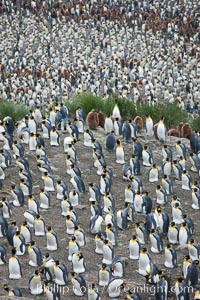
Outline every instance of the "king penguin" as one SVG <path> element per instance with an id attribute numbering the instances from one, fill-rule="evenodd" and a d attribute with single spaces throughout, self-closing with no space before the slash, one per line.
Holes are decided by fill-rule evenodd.
<path id="1" fill-rule="evenodd" d="M 41 295 L 43 293 L 43 289 L 42 278 L 38 270 L 35 270 L 34 274 L 33 274 L 30 276 L 28 285 L 30 293 L 33 295 Z"/>
<path id="2" fill-rule="evenodd" d="M 131 240 L 129 242 L 129 258 L 132 260 L 138 260 L 139 258 L 139 257 L 141 250 L 141 246 L 136 236 L 137 235 L 133 235 Z"/>
<path id="3" fill-rule="evenodd" d="M 63 286 L 67 284 L 68 280 L 68 275 L 67 266 L 66 268 L 65 264 L 61 263 L 57 260 L 58 261 L 55 261 L 54 269 L 55 283 L 60 286 Z"/>
<path id="4" fill-rule="evenodd" d="M 87 290 L 87 286 L 85 280 L 81 274 L 78 274 L 74 272 L 72 272 L 71 275 L 71 280 L 73 287 L 73 293 L 77 296 L 82 297 L 86 294 Z"/>
<path id="5" fill-rule="evenodd" d="M 153 121 L 151 117 L 149 116 L 151 115 L 146 115 L 145 123 L 146 135 L 146 136 L 151 137 L 152 137 L 154 133 L 153 128 Z"/>
<path id="6" fill-rule="evenodd" d="M 9 297 L 13 297 L 11 296 L 18 297 L 22 297 L 22 295 L 21 290 L 17 287 L 10 284 L 4 284 L 3 287 L 3 289 L 7 292 Z"/>
<path id="7" fill-rule="evenodd" d="M 158 180 L 159 175 L 158 168 L 157 169 L 155 162 L 150 169 L 148 174 L 149 180 L 150 183 L 157 182 Z"/>
<path id="8" fill-rule="evenodd" d="M 114 132 L 115 131 L 112 131 L 107 135 L 106 140 L 106 148 L 108 152 L 113 152 L 115 150 L 116 146 L 116 138 Z"/>
<path id="9" fill-rule="evenodd" d="M 158 140 L 161 142 L 159 143 L 164 143 L 166 139 L 166 127 L 164 123 L 164 117 L 161 117 L 160 122 L 159 120 L 157 128 L 156 132 L 157 130 L 157 134 Z"/>
<path id="10" fill-rule="evenodd" d="M 31 266 L 38 267 L 36 266 L 41 266 L 42 264 L 42 255 L 41 251 L 39 247 L 36 243 L 35 241 L 31 241 L 29 244 L 28 248 L 29 260 L 29 265 Z"/>
<path id="11" fill-rule="evenodd" d="M 145 276 L 149 273 L 147 273 L 147 269 L 151 261 L 151 258 L 146 248 L 142 248 L 142 249 L 139 256 L 139 262 L 138 260 L 139 266 L 139 274 L 143 276 Z"/>
<path id="12" fill-rule="evenodd" d="M 12 250 L 12 255 L 9 259 L 8 266 L 9 275 L 9 279 L 19 279 L 23 276 L 22 275 L 21 265 L 16 255 L 16 250 L 14 247 Z"/>
<path id="13" fill-rule="evenodd" d="M 98 290 L 98 289 L 94 283 L 92 283 L 88 288 L 88 298 L 86 299 L 91 300 L 100 300 L 100 294 Z"/>
<path id="14" fill-rule="evenodd" d="M 174 268 L 178 266 L 177 260 L 177 256 L 176 251 L 170 244 L 167 244 L 165 248 L 165 260 L 164 264 L 166 268 Z"/>
<path id="15" fill-rule="evenodd" d="M 125 155 L 123 147 L 121 143 L 120 139 L 117 139 L 116 144 L 117 144 L 116 149 L 116 163 L 121 164 L 125 164 Z"/>
<path id="16" fill-rule="evenodd" d="M 6 249 L 1 243 L 0 245 L 0 265 L 4 265 L 6 262 L 6 258 L 7 254 Z"/>
<path id="17" fill-rule="evenodd" d="M 158 253 L 163 252 L 163 241 L 160 234 L 156 231 L 153 229 L 151 229 L 149 237 L 150 237 L 151 247 L 151 251 L 154 253 Z"/>
<path id="18" fill-rule="evenodd" d="M 50 227 L 52 226 L 48 226 L 47 229 L 46 236 L 47 246 L 47 250 L 50 251 L 55 251 L 57 250 L 59 246 L 58 244 L 58 240 L 57 233 Z"/>
<path id="19" fill-rule="evenodd" d="M 84 257 L 82 252 L 78 251 L 77 251 L 72 254 L 72 266 L 73 272 L 77 272 L 75 273 L 81 274 L 85 272 L 86 270 L 86 265 Z"/>

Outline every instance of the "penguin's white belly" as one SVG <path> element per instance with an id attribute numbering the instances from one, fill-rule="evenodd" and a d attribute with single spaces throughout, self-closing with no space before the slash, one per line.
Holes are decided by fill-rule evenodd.
<path id="1" fill-rule="evenodd" d="M 17 260 L 12 258 L 10 258 L 9 261 L 9 278 L 12 279 L 20 279 L 21 277 L 21 273 L 20 266 Z"/>
<path id="2" fill-rule="evenodd" d="M 142 154 L 143 161 L 143 165 L 146 166 L 150 167 L 151 165 L 149 157 L 149 154 L 145 151 L 143 151 Z"/>
<path id="3" fill-rule="evenodd" d="M 135 212 L 142 213 L 142 207 L 143 201 L 142 197 L 137 199 L 135 197 L 134 204 Z"/>
<path id="4" fill-rule="evenodd" d="M 31 235 L 28 229 L 21 228 L 21 234 L 24 236 L 26 244 L 30 242 L 31 240 Z"/>
<path id="5" fill-rule="evenodd" d="M 140 252 L 139 254 L 140 248 L 137 242 L 130 242 L 129 245 L 129 258 L 133 260 L 138 260 L 139 258 Z"/>
<path id="6" fill-rule="evenodd" d="M 153 122 L 151 121 L 146 121 L 146 135 L 150 137 L 152 137 L 154 133 L 153 128 Z"/>
<path id="7" fill-rule="evenodd" d="M 101 225 L 103 220 L 102 216 L 99 216 L 95 223 L 94 227 L 92 228 L 91 233 L 95 234 L 100 232 L 101 228 Z"/>
<path id="8" fill-rule="evenodd" d="M 62 200 L 64 196 L 63 195 L 63 187 L 62 186 L 58 186 L 56 187 L 57 193 L 56 197 L 58 200 Z"/>
<path id="9" fill-rule="evenodd" d="M 76 233 L 75 231 L 75 234 L 74 234 L 76 238 L 76 240 L 80 247 L 84 246 L 85 244 L 85 242 L 83 234 L 80 232 Z"/>
<path id="10" fill-rule="evenodd" d="M 28 201 L 28 210 L 31 210 L 37 213 L 38 213 L 38 209 L 37 205 L 35 201 Z"/>
<path id="11" fill-rule="evenodd" d="M 188 240 L 188 235 L 186 230 L 184 230 L 180 229 L 179 236 L 179 243 L 180 245 L 184 245 L 187 244 Z"/>
<path id="12" fill-rule="evenodd" d="M 44 236 L 45 234 L 45 232 L 44 223 L 41 221 L 38 222 L 37 220 L 34 224 L 35 231 L 35 235 L 38 236 Z"/>
<path id="13" fill-rule="evenodd" d="M 107 238 L 109 241 L 113 246 L 116 245 L 115 238 L 115 236 L 113 232 L 111 231 L 106 231 L 106 234 Z"/>
<path id="14" fill-rule="evenodd" d="M 111 249 L 107 246 L 104 246 L 103 249 L 103 260 L 102 262 L 108 265 L 110 265 L 112 262 L 113 256 L 112 258 L 112 253 Z"/>
<path id="15" fill-rule="evenodd" d="M 83 259 L 79 260 L 79 257 L 75 258 L 77 257 L 73 258 L 75 257 L 72 258 L 73 267 L 73 271 L 80 274 L 85 272 L 85 268 L 84 266 Z"/>
<path id="16" fill-rule="evenodd" d="M 168 239 L 169 243 L 174 244 L 178 243 L 177 242 L 178 235 L 177 234 L 177 230 L 169 230 L 168 233 Z"/>
<path id="17" fill-rule="evenodd" d="M 73 222 L 66 222 L 66 233 L 70 235 L 73 235 L 74 233 L 74 226 Z M 68 213 L 67 214 L 68 216 Z"/>
<path id="18" fill-rule="evenodd" d="M 31 151 L 35 151 L 36 149 L 36 139 L 34 139 L 30 137 L 29 140 L 29 150 Z"/>
<path id="19" fill-rule="evenodd" d="M 165 204 L 165 198 L 163 193 L 159 191 L 160 192 L 156 192 L 157 199 L 156 200 L 157 203 L 163 205 L 161 204 Z"/>
<path id="20" fill-rule="evenodd" d="M 172 175 L 171 174 L 172 169 L 170 164 L 165 164 L 165 166 L 163 168 L 163 174 L 168 176 Z"/>
<path id="21" fill-rule="evenodd" d="M 42 124 L 43 138 L 45 139 L 49 139 L 49 131 L 46 126 L 43 126 Z"/>
<path id="22" fill-rule="evenodd" d="M 109 273 L 106 271 L 104 272 L 100 272 L 99 277 L 99 285 L 102 286 L 106 286 L 108 283 L 110 279 Z"/>
<path id="23" fill-rule="evenodd" d="M 106 186 L 105 181 L 101 179 L 100 182 L 100 190 L 102 195 L 105 194 Z"/>
<path id="24" fill-rule="evenodd" d="M 32 227 L 34 226 L 34 216 L 29 213 L 26 211 L 25 210 L 24 216 L 29 226 Z"/>
<path id="25" fill-rule="evenodd" d="M 55 282 L 56 284 L 61 285 L 65 285 L 65 282 L 63 278 L 63 273 L 61 269 L 57 267 L 58 268 L 54 268 Z"/>
<path id="26" fill-rule="evenodd" d="M 196 248 L 192 246 L 188 246 L 189 255 L 192 260 L 198 260 L 199 259 L 198 254 L 198 252 Z"/>
<path id="27" fill-rule="evenodd" d="M 13 244 L 16 249 L 17 253 L 16 251 L 16 255 L 20 256 L 24 254 L 25 252 L 25 245 L 22 246 L 22 252 L 20 249 L 21 244 L 22 244 L 21 240 L 17 237 L 15 237 L 17 238 L 13 237 Z"/>
<path id="28" fill-rule="evenodd" d="M 75 252 L 79 251 L 79 248 L 77 244 L 73 244 L 75 245 L 70 245 L 69 248 L 69 253 L 68 260 L 71 261 L 72 261 L 72 254 Z"/>
<path id="29" fill-rule="evenodd" d="M 105 133 L 107 134 L 108 133 L 112 133 L 110 132 L 114 130 L 114 128 L 112 120 L 108 120 L 110 121 L 105 121 L 104 130 L 105 128 Z"/>
<path id="30" fill-rule="evenodd" d="M 32 279 L 29 286 L 30 290 L 30 293 L 33 295 L 38 295 L 43 293 L 43 291 L 42 284 L 40 279 Z"/>
<path id="31" fill-rule="evenodd" d="M 28 145 L 29 143 L 29 141 L 30 137 L 29 132 L 25 131 L 22 133 L 22 140 L 21 138 L 22 143 L 23 143 Z"/>
<path id="32" fill-rule="evenodd" d="M 119 136 L 119 128 L 118 124 L 114 123 L 114 131 L 116 136 Z"/>
<path id="33" fill-rule="evenodd" d="M 50 133 L 50 145 L 53 146 L 59 146 L 58 138 L 57 134 L 54 134 Z"/>
<path id="34" fill-rule="evenodd" d="M 145 255 L 140 255 L 139 258 L 139 274 L 142 274 L 140 275 L 146 276 L 147 274 L 147 268 L 149 264 L 149 258 Z"/>
<path id="35" fill-rule="evenodd" d="M 4 180 L 5 178 L 5 174 L 2 168 L 0 166 L 0 180 Z"/>
<path id="36" fill-rule="evenodd" d="M 79 204 L 78 201 L 78 194 L 74 195 L 72 195 L 71 194 L 70 199 L 72 206 L 77 206 Z"/>
<path id="37" fill-rule="evenodd" d="M 157 170 L 153 171 L 155 170 L 151 170 L 149 173 L 149 182 L 153 183 L 151 182 L 157 182 L 158 180 L 158 171 Z"/>
<path id="38" fill-rule="evenodd" d="M 29 265 L 31 266 L 35 266 L 33 267 L 39 266 L 37 264 L 37 260 L 35 252 L 32 250 L 27 251 L 29 252 Z"/>
<path id="39" fill-rule="evenodd" d="M 172 263 L 172 256 L 170 251 L 165 251 L 165 264 L 164 262 L 165 267 L 170 268 L 174 268 L 173 264 Z"/>
<path id="40" fill-rule="evenodd" d="M 164 225 L 162 215 L 160 216 L 159 214 L 156 219 L 157 226 L 158 226 L 161 232 L 163 232 L 163 223 Z"/>
<path id="41" fill-rule="evenodd" d="M 49 207 L 49 201 L 48 197 L 44 196 L 46 195 L 41 195 L 40 198 L 40 208 L 44 209 L 48 209 Z"/>
<path id="42" fill-rule="evenodd" d="M 138 240 L 140 244 L 145 244 L 144 236 L 143 232 L 139 229 L 136 229 L 136 232 Z"/>
<path id="43" fill-rule="evenodd" d="M 173 221 L 177 224 L 181 224 L 182 222 L 182 211 L 178 209 L 173 209 L 172 212 L 172 217 Z"/>
<path id="44" fill-rule="evenodd" d="M 65 216 L 69 215 L 68 214 L 68 211 L 69 207 L 70 207 L 68 202 L 66 201 L 62 201 L 61 204 L 62 215 Z"/>
<path id="45" fill-rule="evenodd" d="M 185 190 L 190 190 L 189 184 L 189 180 L 187 176 L 182 175 L 182 189 Z"/>
<path id="46" fill-rule="evenodd" d="M 166 138 L 165 132 L 166 134 L 165 126 L 163 124 L 159 124 L 157 128 L 157 134 L 159 141 L 164 142 Z"/>
<path id="47" fill-rule="evenodd" d="M 152 236 L 150 235 L 151 249 L 151 250 L 153 253 L 157 253 L 161 252 L 158 250 L 158 246 L 157 243 L 158 243 L 156 239 Z"/>
<path id="48" fill-rule="evenodd" d="M 192 200 L 193 204 L 192 202 L 192 208 L 196 210 L 199 210 L 200 209 L 199 205 L 199 201 L 195 194 L 192 193 Z"/>
<path id="49" fill-rule="evenodd" d="M 47 250 L 52 251 L 58 250 L 57 249 L 57 244 L 55 236 L 51 234 L 47 234 Z"/>
<path id="50" fill-rule="evenodd" d="M 28 196 L 30 193 L 29 192 L 29 188 L 25 185 L 21 185 L 22 193 L 23 191 L 24 196 Z"/>
<path id="51" fill-rule="evenodd" d="M 92 147 L 92 140 L 90 136 L 89 135 L 85 135 L 84 138 L 84 146 L 91 147 Z"/>
<path id="52" fill-rule="evenodd" d="M 45 191 L 55 191 L 53 183 L 53 180 L 50 178 L 46 179 L 44 181 L 45 188 L 44 186 Z"/>
<path id="53" fill-rule="evenodd" d="M 121 263 L 116 263 L 114 267 L 114 269 L 113 276 L 116 277 L 121 277 L 119 278 L 123 277 L 123 267 Z"/>
<path id="54" fill-rule="evenodd" d="M 99 254 L 103 254 L 103 241 L 102 240 L 98 240 L 97 242 L 96 240 L 96 244 L 95 253 Z"/>
<path id="55" fill-rule="evenodd" d="M 117 147 L 116 150 L 116 163 L 120 164 L 124 164 L 125 163 L 124 156 L 124 152 L 123 148 L 121 148 Z"/>
<path id="56" fill-rule="evenodd" d="M 125 191 L 125 202 L 132 203 L 133 203 L 134 199 L 133 193 L 129 191 Z"/>

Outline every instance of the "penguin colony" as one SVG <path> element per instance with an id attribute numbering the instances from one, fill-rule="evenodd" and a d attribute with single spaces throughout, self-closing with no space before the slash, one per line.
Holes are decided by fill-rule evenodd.
<path id="1" fill-rule="evenodd" d="M 71 100 L 72 96 L 85 92 L 90 92 L 95 95 L 99 95 L 107 99 L 111 93 L 116 93 L 136 103 L 145 102 L 155 104 L 159 101 L 176 102 L 190 113 L 197 114 L 199 109 L 200 90 L 199 35 L 199 4 L 197 0 L 189 1 L 178 1 L 108 0 L 88 1 L 46 0 L 25 0 L 17 1 L 1 0 L 0 5 L 0 45 L 1 55 L 0 68 L 0 98 L 27 104 L 32 108 L 38 105 L 45 106 L 58 99 Z"/>
<path id="2" fill-rule="evenodd" d="M 200 207 L 200 138 L 198 132 L 192 132 L 190 139 L 177 140 L 170 146 L 163 117 L 156 125 L 148 114 L 144 120 L 138 116 L 136 120 L 145 127 L 141 131 L 134 120 L 123 121 L 116 102 L 111 116 L 105 118 L 104 129 L 92 131 L 86 127 L 84 111 L 80 107 L 76 108 L 74 121 L 68 119 L 68 108 L 60 103 L 56 103 L 45 117 L 37 111 L 30 111 L 28 115 L 15 125 L 11 117 L 6 117 L 2 122 L 0 167 L 2 171 L 1 182 L 0 222 L 1 226 L 0 236 L 1 270 L 4 275 L 4 289 L 10 295 L 44 295 L 44 299 L 62 299 L 77 296 L 93 299 L 125 297 L 129 299 L 146 299 L 148 293 L 139 289 L 144 284 L 154 287 L 154 298 L 160 300 L 172 296 L 179 300 L 181 295 L 186 299 L 194 299 L 198 293 L 199 259 L 198 229 L 194 216 L 198 218 Z M 64 110 L 67 116 L 60 119 L 51 117 L 53 111 L 61 112 Z M 192 292 L 187 291 L 183 286 L 190 287 Z M 82 125 L 78 130 L 77 119 Z"/>

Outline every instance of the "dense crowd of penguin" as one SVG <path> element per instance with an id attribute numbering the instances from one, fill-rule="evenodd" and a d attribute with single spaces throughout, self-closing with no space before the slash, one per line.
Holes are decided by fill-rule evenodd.
<path id="1" fill-rule="evenodd" d="M 75 113 L 75 121 L 68 120 L 68 108 L 60 103 L 54 103 L 47 116 L 43 116 L 40 110 L 31 111 L 20 121 L 15 124 L 9 116 L 1 120 L 0 135 L 1 145 L 0 164 L 2 192 L 9 192 L 9 200 L 1 195 L 0 210 L 1 238 L 0 251 L 1 265 L 8 268 L 8 283 L 3 286 L 9 295 L 22 296 L 21 290 L 17 286 L 17 280 L 22 278 L 21 256 L 28 256 L 26 269 L 29 277 L 28 289 L 31 296 L 46 293 L 47 299 L 52 300 L 62 299 L 60 287 L 67 286 L 71 280 L 74 296 L 87 296 L 87 300 L 100 299 L 101 293 L 98 287 L 106 289 L 106 298 L 115 298 L 125 291 L 126 286 L 125 279 L 126 261 L 114 253 L 119 244 L 120 232 L 129 232 L 129 224 L 133 224 L 132 237 L 127 243 L 129 254 L 128 259 L 138 261 L 138 270 L 132 270 L 146 278 L 146 284 L 155 286 L 155 299 L 162 300 L 172 295 L 170 278 L 167 274 L 167 269 L 179 268 L 175 246 L 189 250 L 182 263 L 182 277 L 176 279 L 174 294 L 176 299 L 189 299 L 189 288 L 193 289 L 195 299 L 199 299 L 198 283 L 199 267 L 199 242 L 192 237 L 195 231 L 192 215 L 186 215 L 183 201 L 179 196 L 179 190 L 174 190 L 174 182 L 180 182 L 181 189 L 186 192 L 192 209 L 196 211 L 200 209 L 200 186 L 198 181 L 200 174 L 200 140 L 198 132 L 192 132 L 190 138 L 190 148 L 187 149 L 182 140 L 178 140 L 173 151 L 167 143 L 166 129 L 163 117 L 156 125 L 149 115 L 144 121 L 145 141 L 151 140 L 155 132 L 158 140 L 162 158 L 158 167 L 154 161 L 154 154 L 149 144 L 139 138 L 139 128 L 143 121 L 138 115 L 137 121 L 123 121 L 117 103 L 113 109 L 112 115 L 105 117 L 103 142 L 95 139 L 95 132 L 90 129 L 98 117 L 96 112 L 91 111 L 86 118 L 84 112 L 79 106 Z M 69 240 L 67 261 L 56 260 L 57 252 L 63 246 L 52 223 L 47 225 L 41 211 L 54 215 L 51 201 L 54 196 L 54 202 L 60 202 L 61 215 L 66 219 L 60 221 L 66 228 L 66 234 Z M 102 257 L 102 264 L 92 284 L 88 285 L 83 275 L 87 272 L 87 264 L 82 250 L 86 244 L 88 236 L 92 236 L 95 244 L 95 253 Z M 56 181 L 47 153 L 53 147 L 61 147 L 66 158 L 66 176 Z M 87 160 L 94 160 L 94 168 L 89 171 L 98 174 L 99 182 L 85 182 L 82 177 L 77 150 L 81 145 L 88 154 Z M 79 225 L 80 210 L 76 209 L 82 197 L 89 191 L 87 206 L 90 206 L 89 229 Z M 28 152 L 34 153 L 35 166 L 41 173 L 42 188 L 33 195 L 33 175 L 34 169 L 30 169 L 30 162 L 25 158 Z M 124 202 L 119 209 L 113 196 L 115 185 L 115 176 L 121 176 L 121 182 L 128 182 L 124 192 Z M 10 168 L 11 183 L 13 165 L 18 169 L 19 179 L 9 188 L 4 186 L 7 172 Z M 116 164 L 122 167 L 122 174 L 114 174 L 112 165 L 105 160 L 105 152 L 116 157 Z M 141 178 L 144 169 L 148 170 L 148 180 L 154 192 L 155 200 L 150 197 Z M 165 271 L 159 269 L 150 255 L 164 252 L 164 261 Z M 131 290 L 126 290 L 127 299 L 142 299 L 146 296 Z M 17 214 L 19 207 L 23 207 L 23 213 L 20 217 L 21 223 L 9 222 L 13 214 Z M 41 252 L 39 239 L 46 236 L 46 253 Z M 132 154 L 130 158 L 125 157 L 125 148 L 132 143 Z M 135 222 L 137 215 L 143 216 L 143 221 Z M 167 213 L 166 208 L 169 203 L 171 212 Z M 73 272 L 69 274 L 69 263 Z"/>

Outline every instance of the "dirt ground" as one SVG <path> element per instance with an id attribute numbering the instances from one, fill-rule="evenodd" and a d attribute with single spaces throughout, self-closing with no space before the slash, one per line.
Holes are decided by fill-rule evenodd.
<path id="1" fill-rule="evenodd" d="M 89 231 L 89 221 L 91 216 L 88 189 L 88 183 L 92 182 L 99 183 L 100 177 L 96 174 L 96 170 L 93 164 L 92 149 L 83 145 L 83 135 L 80 135 L 80 139 L 76 144 L 77 151 L 78 165 L 82 173 L 82 177 L 85 183 L 87 190 L 79 199 L 80 206 L 77 209 L 79 220 L 79 225 L 86 231 L 87 243 L 81 250 L 84 255 L 86 263 L 86 271 L 83 275 L 88 284 L 98 282 L 98 270 L 101 265 L 102 260 L 102 256 L 94 253 L 95 247 L 94 237 Z M 70 237 L 65 233 L 65 218 L 61 216 L 60 201 L 56 199 L 56 192 L 51 192 L 51 208 L 47 211 L 40 211 L 40 213 L 45 219 L 46 226 L 52 226 L 57 233 L 60 241 L 60 246 L 58 251 L 50 253 L 53 257 L 61 262 L 65 263 L 68 269 L 69 277 L 68 289 L 63 290 L 63 294 L 61 299 L 76 299 L 79 297 L 74 296 L 70 279 L 70 273 L 72 269 L 71 263 L 67 260 L 68 254 L 68 241 Z M 137 273 L 138 267 L 138 261 L 133 261 L 128 258 L 129 254 L 128 247 L 129 241 L 134 232 L 135 221 L 143 221 L 146 216 L 135 214 L 135 218 L 134 223 L 130 223 L 128 230 L 124 231 L 119 231 L 119 238 L 118 245 L 114 247 L 115 254 L 123 258 L 126 262 L 125 275 L 126 289 L 133 289 L 141 286 L 141 295 L 142 299 L 155 299 L 150 290 L 143 290 L 146 279 Z M 124 191 L 127 184 L 122 178 L 122 166 L 115 163 L 115 152 L 110 153 L 105 150 L 105 135 L 101 128 L 93 133 L 95 138 L 102 143 L 104 156 L 108 166 L 112 168 L 114 176 L 112 191 L 116 204 L 116 211 L 120 208 L 124 206 Z M 46 295 L 34 296 L 30 295 L 28 288 L 28 280 L 35 268 L 28 265 L 28 254 L 18 257 L 22 266 L 23 276 L 21 280 L 13 281 L 8 279 L 8 263 L 0 267 L 0 298 L 7 294 L 2 288 L 3 284 L 8 282 L 21 288 L 23 296 L 29 299 L 46 299 Z M 59 147 L 51 147 L 48 140 L 45 140 L 47 153 L 48 158 L 53 171 L 55 181 L 61 179 L 67 183 L 69 190 L 73 188 L 70 182 L 70 177 L 66 172 L 66 155 L 63 150 L 63 138 L 69 134 L 61 134 L 61 142 Z M 200 232 L 199 219 L 199 211 L 194 211 L 191 207 L 191 191 L 182 191 L 180 182 L 174 180 L 174 191 L 182 200 L 184 211 L 194 220 L 195 226 L 195 231 L 194 238 L 198 241 Z M 44 186 L 41 178 L 41 174 L 38 169 L 34 151 L 30 151 L 26 145 L 26 150 L 25 157 L 29 162 L 31 173 L 33 177 L 33 196 L 39 197 L 40 188 Z M 6 176 L 3 189 L 0 193 L 0 197 L 6 196 L 12 202 L 12 198 L 8 193 L 12 183 L 19 183 L 19 169 L 16 165 L 13 167 L 5 170 Z M 161 147 L 155 139 L 147 140 L 140 134 L 139 139 L 143 144 L 148 144 L 153 151 L 154 161 L 158 166 L 161 166 L 162 155 L 161 151 Z M 179 267 L 175 269 L 166 270 L 170 277 L 172 286 L 175 284 L 176 279 L 182 275 L 182 263 L 184 255 L 188 253 L 186 248 L 185 250 L 177 251 Z M 155 206 L 155 192 L 157 183 L 149 183 L 148 178 L 148 168 L 142 167 L 142 173 L 141 178 L 143 183 L 144 189 L 148 191 L 153 200 L 153 209 Z M 13 207 L 13 215 L 8 221 L 9 223 L 16 220 L 19 227 L 24 220 L 23 214 L 27 208 L 26 204 L 19 208 Z M 165 269 L 164 264 L 164 254 L 154 255 L 150 250 L 150 241 L 147 246 L 153 261 L 161 269 Z M 33 236 L 34 239 L 40 247 L 43 255 L 47 252 L 45 237 L 37 237 Z M 128 162 L 132 153 L 132 143 L 128 144 L 123 143 L 126 157 L 126 162 Z M 1 238 L 0 243 L 6 247 L 8 254 L 7 262 L 10 256 L 11 248 L 5 238 Z M 175 149 L 176 138 L 166 141 L 174 151 L 174 156 L 176 156 Z M 168 202 L 165 207 L 171 217 L 170 206 Z M 109 299 L 105 290 L 102 294 L 102 299 Z M 193 179 L 199 180 L 197 173 L 192 173 Z M 127 293 L 123 291 L 119 299 L 124 299 Z M 189 140 L 184 140 L 188 149 L 189 145 Z M 164 235 L 164 246 L 168 242 Z M 161 182 L 161 172 L 158 180 Z M 82 299 L 87 299 L 87 295 L 81 298 Z M 187 162 L 187 169 L 191 165 Z M 103 232 L 105 228 L 103 224 L 102 228 Z M 175 299 L 174 294 L 171 299 Z M 102 289 L 100 288 L 100 295 Z"/>

